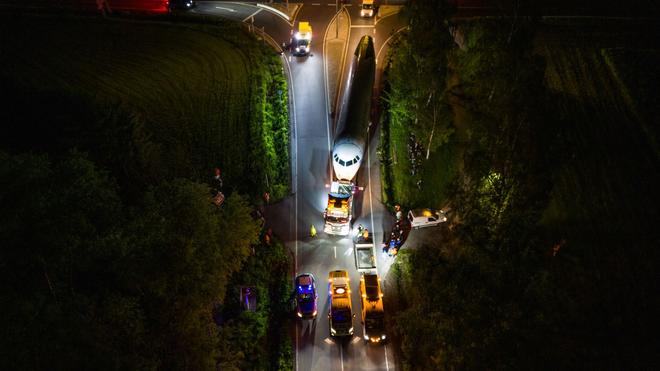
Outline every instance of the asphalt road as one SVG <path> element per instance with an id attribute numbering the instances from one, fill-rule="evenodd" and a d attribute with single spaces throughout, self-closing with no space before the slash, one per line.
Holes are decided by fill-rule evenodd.
<path id="1" fill-rule="evenodd" d="M 391 370 L 395 368 L 393 353 L 388 345 L 368 345 L 362 339 L 363 332 L 360 321 L 359 276 L 356 266 L 351 239 L 329 236 L 321 232 L 314 238 L 309 237 L 309 230 L 313 223 L 318 231 L 324 230 L 322 216 L 327 200 L 328 185 L 333 180 L 329 161 L 334 130 L 334 122 L 329 105 L 323 45 L 324 35 L 337 9 L 334 1 L 313 0 L 304 2 L 291 22 L 253 5 L 224 2 L 200 2 L 194 13 L 217 15 L 249 23 L 269 34 L 278 45 L 289 41 L 292 28 L 300 20 L 310 22 L 313 28 L 312 53 L 306 57 L 283 56 L 285 67 L 289 71 L 292 103 L 292 129 L 291 144 L 293 179 L 293 196 L 266 210 L 267 218 L 275 233 L 284 240 L 294 256 L 296 273 L 309 272 L 315 275 L 319 294 L 317 320 L 298 321 L 295 333 L 296 369 L 301 370 Z M 367 158 L 358 174 L 358 185 L 362 188 L 355 196 L 355 225 L 362 224 L 375 234 L 374 240 L 378 243 L 383 240 L 383 230 L 389 230 L 393 218 L 380 202 L 380 179 L 376 149 L 378 141 L 377 128 L 373 125 Z M 351 282 L 355 335 L 345 339 L 332 339 L 329 334 L 328 312 L 329 304 L 327 280 L 329 272 L 338 269 L 348 270 Z M 345 8 L 351 16 L 350 36 L 340 90 L 344 90 L 352 55 L 361 36 L 368 34 L 374 37 L 379 69 L 386 54 L 385 42 L 402 24 L 397 16 L 384 17 L 376 25 L 373 19 L 360 19 L 357 2 Z M 392 259 L 381 253 L 377 245 L 379 274 L 385 278 Z"/>

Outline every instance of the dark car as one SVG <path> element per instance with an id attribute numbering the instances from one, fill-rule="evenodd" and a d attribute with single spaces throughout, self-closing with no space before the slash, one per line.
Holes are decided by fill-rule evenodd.
<path id="1" fill-rule="evenodd" d="M 188 10 L 193 8 L 197 5 L 196 4 L 195 0 L 171 0 L 169 1 L 170 7 L 171 9 L 186 10 Z"/>
<path id="2" fill-rule="evenodd" d="M 304 273 L 297 276 L 295 280 L 296 312 L 298 317 L 303 318 L 315 318 L 317 314 L 317 294 L 314 276 L 310 273 Z"/>

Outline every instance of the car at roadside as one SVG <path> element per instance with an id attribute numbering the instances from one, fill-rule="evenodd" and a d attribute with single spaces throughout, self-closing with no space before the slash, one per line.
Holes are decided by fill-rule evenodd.
<path id="1" fill-rule="evenodd" d="M 298 275 L 295 279 L 295 291 L 296 313 L 299 318 L 308 319 L 312 319 L 316 317 L 317 313 L 317 299 L 318 297 L 316 289 L 314 276 L 310 273 L 305 273 Z"/>
<path id="2" fill-rule="evenodd" d="M 408 216 L 408 220 L 410 224 L 411 228 L 416 229 L 424 227 L 429 227 L 436 226 L 442 223 L 447 221 L 447 218 L 443 211 L 426 208 L 421 209 L 414 209 L 409 211 Z"/>

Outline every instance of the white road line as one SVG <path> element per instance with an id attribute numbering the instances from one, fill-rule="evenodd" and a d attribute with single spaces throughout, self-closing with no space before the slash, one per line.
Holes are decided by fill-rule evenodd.
<path id="1" fill-rule="evenodd" d="M 236 10 L 234 9 L 223 7 L 217 6 L 214 8 L 224 10 L 231 12 L 236 12 Z"/>
<path id="2" fill-rule="evenodd" d="M 341 368 L 342 371 L 344 370 L 343 357 L 343 351 L 341 343 L 339 347 L 340 352 Z"/>
<path id="3" fill-rule="evenodd" d="M 385 356 L 385 360 L 386 370 L 389 371 L 388 357 L 387 354 L 387 345 L 384 345 Z"/>
<path id="4" fill-rule="evenodd" d="M 261 4 L 262 3 L 257 3 L 257 7 L 265 9 L 270 12 L 275 14 L 286 20 L 288 22 L 290 22 L 289 16 L 285 13 L 279 10 L 274 8 L 267 5 Z"/>
<path id="5" fill-rule="evenodd" d="M 349 32 L 346 39 L 346 45 L 342 54 L 341 66 L 339 78 L 339 83 L 337 89 L 337 102 L 339 102 L 339 97 L 343 89 L 344 82 L 344 78 L 343 76 L 345 68 L 345 61 L 347 53 L 346 52 L 348 49 L 348 45 L 350 40 L 351 32 L 350 28 L 351 22 L 350 14 L 344 9 L 349 25 Z M 340 110 L 335 113 L 335 117 L 339 117 Z M 336 17 L 340 14 L 338 13 L 334 16 Z M 333 107 L 336 108 L 338 107 Z"/>
<path id="6" fill-rule="evenodd" d="M 394 15 L 396 15 L 400 13 L 400 9 L 399 11 L 391 13 L 388 14 L 382 17 L 377 17 L 375 20 L 375 24 L 376 24 L 383 19 L 390 17 Z"/>
<path id="7" fill-rule="evenodd" d="M 334 257 L 336 260 L 337 256 L 336 251 L 336 246 L 333 246 L 334 253 Z"/>
<path id="8" fill-rule="evenodd" d="M 326 115 L 325 113 L 326 121 L 327 141 L 328 149 L 328 153 L 331 153 L 330 133 L 329 113 L 330 113 L 328 98 L 328 93 L 327 89 L 328 85 L 327 56 L 326 51 L 326 38 L 328 31 L 327 26 L 324 32 L 323 40 L 324 40 L 322 49 L 323 51 L 323 58 L 324 80 L 324 97 L 326 109 Z M 330 167 L 329 172 L 329 178 L 332 182 L 332 171 Z M 332 20 L 329 22 L 332 23 Z"/>
<path id="9" fill-rule="evenodd" d="M 371 173 L 370 160 L 370 148 L 368 145 L 367 150 L 367 156 L 368 178 L 369 183 L 368 190 L 370 210 L 371 227 L 374 234 L 374 241 L 376 240 L 375 235 L 376 231 L 374 221 L 373 204 L 372 193 L 371 189 L 372 189 Z M 367 129 L 367 140 L 370 144 L 369 135 L 369 130 L 372 126 L 370 124 Z M 373 96 L 373 89 L 372 94 Z"/>
<path id="10" fill-rule="evenodd" d="M 259 9 L 252 14 L 248 16 L 244 19 L 243 18 L 242 22 L 245 22 L 252 17 L 253 17 L 262 11 L 262 9 Z"/>
<path id="11" fill-rule="evenodd" d="M 399 29 L 386 39 L 386 40 L 381 46 L 376 56 L 376 61 L 378 61 L 379 56 L 381 53 L 383 49 L 395 35 L 404 30 L 407 29 L 407 26 L 404 26 Z"/>

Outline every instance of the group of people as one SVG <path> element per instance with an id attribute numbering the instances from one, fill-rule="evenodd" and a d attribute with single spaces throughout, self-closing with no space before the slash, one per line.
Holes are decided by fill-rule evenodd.
<path id="1" fill-rule="evenodd" d="M 396 204 L 395 207 L 396 222 L 394 227 L 390 234 L 388 239 L 383 245 L 383 252 L 387 254 L 392 257 L 397 255 L 399 250 L 403 243 L 404 239 L 404 223 L 403 214 L 400 205 Z"/>

